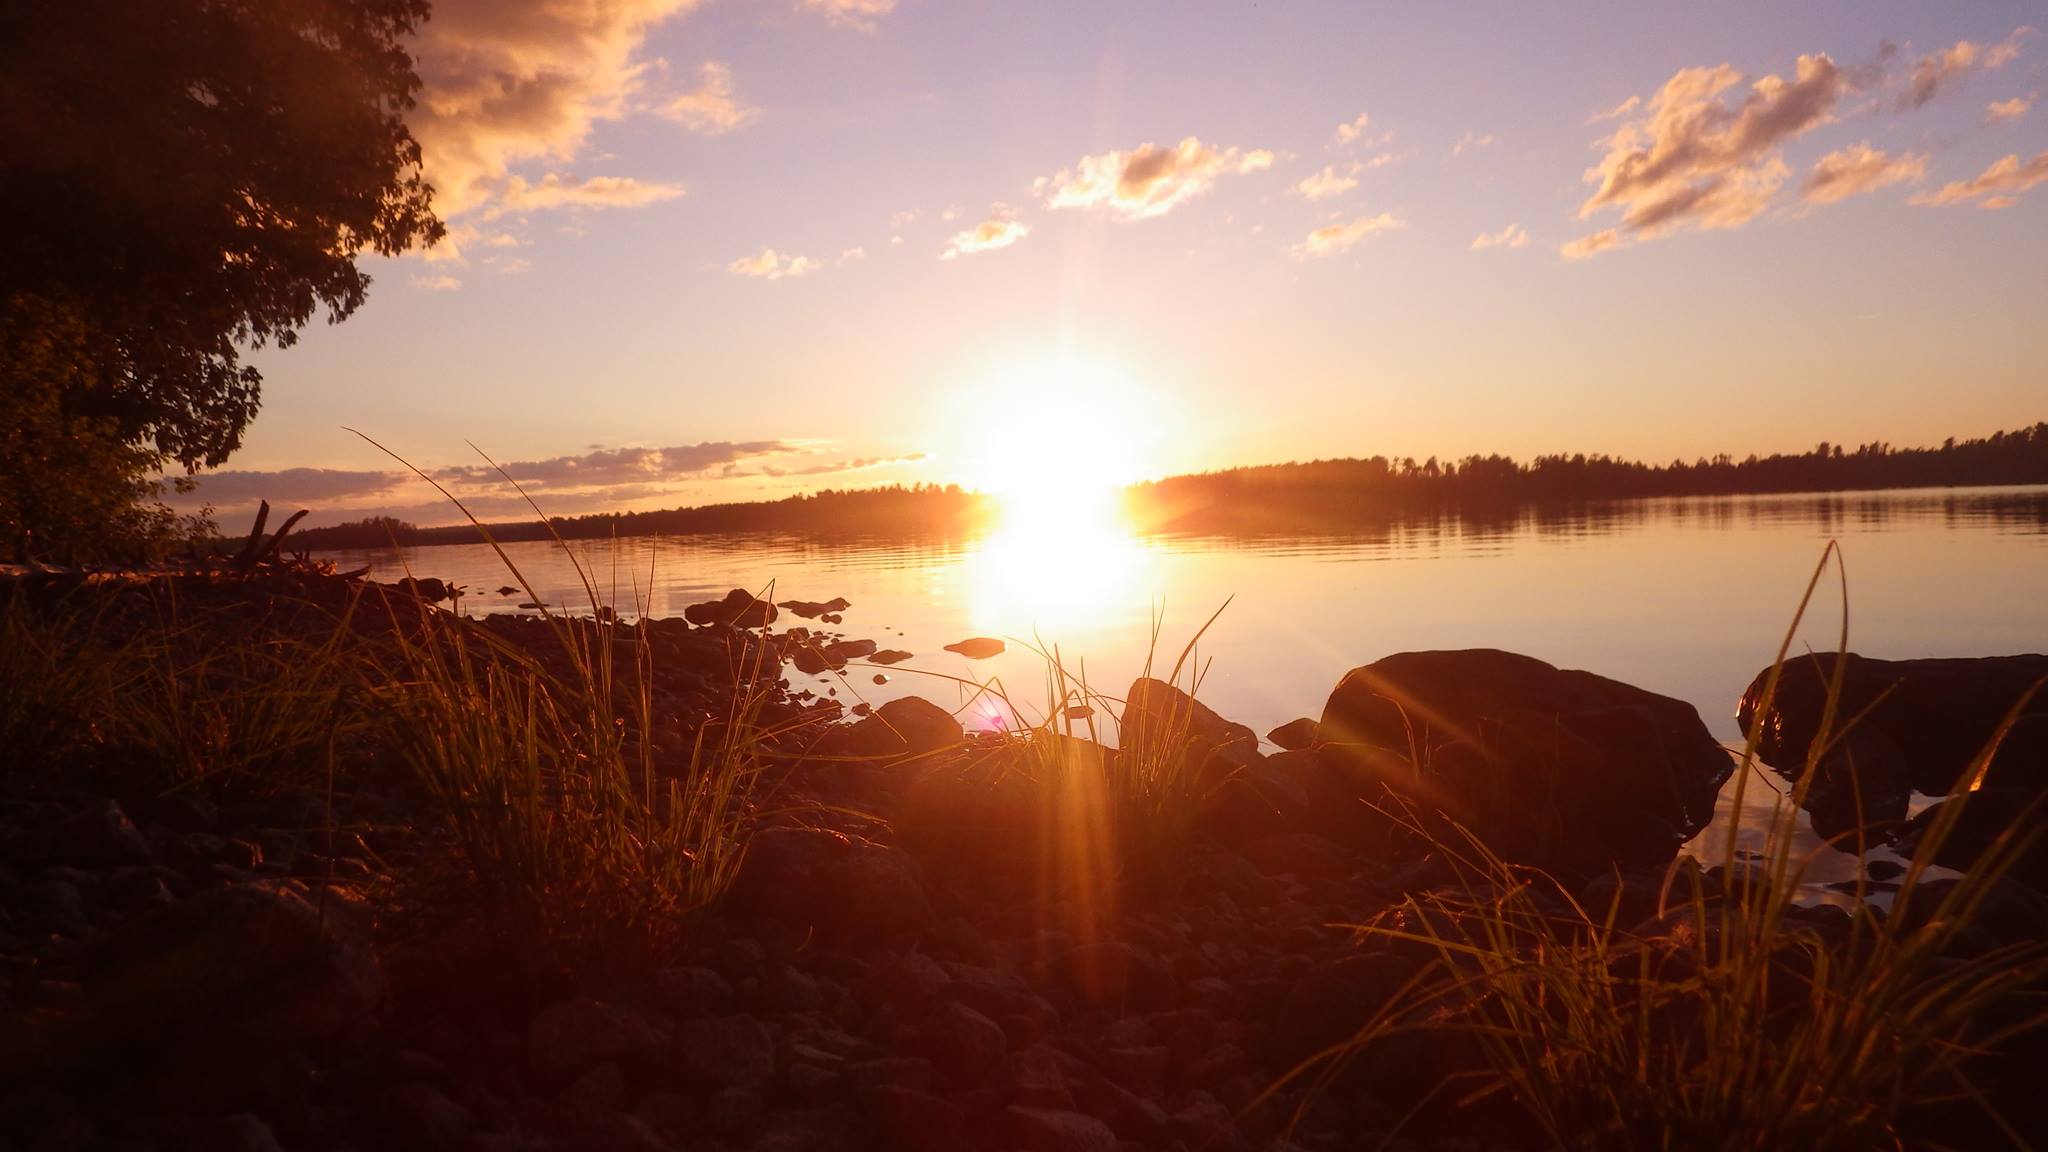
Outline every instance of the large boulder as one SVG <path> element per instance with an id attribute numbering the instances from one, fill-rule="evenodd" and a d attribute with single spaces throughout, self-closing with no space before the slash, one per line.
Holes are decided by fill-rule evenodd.
<path id="1" fill-rule="evenodd" d="M 778 614 L 775 604 L 758 598 L 745 589 L 733 588 L 722 600 L 702 602 L 686 606 L 684 616 L 689 623 L 702 626 L 723 625 L 744 628 L 765 627 L 776 619 Z"/>
<path id="2" fill-rule="evenodd" d="M 1852 653 L 1840 658 L 1841 689 L 1835 729 L 1825 741 L 1807 803 L 1817 830 L 1828 836 L 1853 827 L 1859 806 L 1866 823 L 1885 825 L 1904 820 L 1911 791 L 1944 796 L 1959 782 L 2027 691 L 2048 677 L 2048 655 L 1898 660 L 1873 659 Z M 1759 758 L 1791 779 L 1803 772 L 1820 733 L 1829 687 L 1836 674 L 1838 656 L 1831 654 L 1788 660 L 1767 707 L 1765 699 L 1771 669 L 1760 671 L 1743 695 L 1737 715 L 1744 731 L 1756 735 Z M 2048 790 L 2048 693 L 2035 694 L 1997 749 L 1983 782 L 1986 787 L 2035 794 Z"/>
<path id="3" fill-rule="evenodd" d="M 857 756 L 892 760 L 931 756 L 960 747 L 964 738 L 963 726 L 957 718 L 943 708 L 919 697 L 907 696 L 886 702 L 847 731 L 848 749 Z"/>
<path id="4" fill-rule="evenodd" d="M 1531 657 L 1494 649 L 1400 653 L 1347 673 L 1329 697 L 1320 721 L 1324 757 L 1344 773 L 1348 788 L 1367 801 L 1407 805 L 1424 821 L 1453 820 L 1510 861 L 1580 876 L 1622 865 L 1662 866 L 1711 819 L 1717 794 L 1734 765 L 1689 704 L 1588 672 L 1560 669 Z"/>
<path id="5" fill-rule="evenodd" d="M 1119 744 L 1125 755 L 1184 755 L 1206 782 L 1219 782 L 1234 771 L 1257 763 L 1264 758 L 1258 751 L 1258 737 L 1248 726 L 1228 721 L 1178 687 L 1154 678 L 1142 677 L 1133 682 L 1126 697 L 1119 732 Z"/>

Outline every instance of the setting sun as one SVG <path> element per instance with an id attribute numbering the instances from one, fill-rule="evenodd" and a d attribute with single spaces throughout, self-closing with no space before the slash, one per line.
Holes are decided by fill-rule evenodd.
<path id="1" fill-rule="evenodd" d="M 955 462 L 966 485 L 1000 497 L 1006 521 L 1084 519 L 1099 516 L 1112 502 L 1117 490 L 1145 475 L 1159 426 L 1158 410 L 1127 376 L 1098 364 L 1065 358 L 1010 366 L 963 393 L 954 424 L 962 443 Z"/>

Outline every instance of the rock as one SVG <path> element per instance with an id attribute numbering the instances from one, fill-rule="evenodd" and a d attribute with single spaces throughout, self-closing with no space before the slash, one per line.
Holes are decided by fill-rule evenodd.
<path id="1" fill-rule="evenodd" d="M 148 863 L 153 855 L 149 844 L 117 802 L 101 799 L 79 813 L 58 823 L 52 830 L 52 862 L 69 864 L 83 868 L 105 868 L 118 865 Z"/>
<path id="2" fill-rule="evenodd" d="M 23 1057 L 47 1068 L 82 1060 L 99 1067 L 121 1049 L 143 1059 L 173 1059 L 199 1077 L 223 1061 L 246 1067 L 252 1060 L 277 1064 L 359 1023 L 380 1002 L 383 976 L 367 938 L 366 914 L 347 890 L 332 888 L 318 904 L 288 884 L 235 884 L 207 891 L 129 922 L 96 957 L 83 985 L 81 1011 L 45 1028 L 20 1028 L 0 1041 L 0 1081 Z"/>
<path id="3" fill-rule="evenodd" d="M 1331 824 L 1357 805 L 1356 799 L 1347 795 L 1327 797 L 1327 805 L 1320 810 L 1301 780 L 1300 761 L 1311 753 L 1285 752 L 1239 768 L 1220 782 L 1203 798 L 1196 825 L 1213 840 L 1234 847 L 1254 838 L 1292 833 Z"/>
<path id="4" fill-rule="evenodd" d="M 410 595 L 429 603 L 436 603 L 450 598 L 450 589 L 446 582 L 438 578 L 431 577 L 417 579 L 408 575 L 397 581 L 395 586 L 399 592 Z"/>
<path id="5" fill-rule="evenodd" d="M 1120 1145 L 1114 1132 L 1101 1120 L 1075 1112 L 1017 1106 L 1011 1106 L 1005 1113 L 1013 1145 L 1022 1152 L 1119 1152 Z"/>
<path id="6" fill-rule="evenodd" d="M 679 967 L 657 970 L 653 976 L 656 997 L 663 1009 L 677 1019 L 689 1019 L 729 1012 L 735 1007 L 736 999 L 731 985 L 714 969 L 702 967 Z"/>
<path id="7" fill-rule="evenodd" d="M 918 1089 L 894 1085 L 881 1085 L 868 1090 L 863 1097 L 867 1113 L 882 1135 L 881 1147 L 916 1152 L 953 1152 L 963 1146 L 966 1116 L 959 1106 L 944 1098 Z"/>
<path id="8" fill-rule="evenodd" d="M 2048 797 L 2012 789 L 1987 789 L 1935 803 L 1912 819 L 1898 839 L 1897 851 L 1918 861 L 1938 821 L 1959 805 L 1947 834 L 1927 863 L 1967 872 L 1975 867 L 1982 856 L 2010 829 L 2016 839 L 2039 827 L 2042 812 L 2048 811 Z M 2012 859 L 2005 876 L 2048 891 L 2048 843 L 2036 833 Z M 1866 865 L 1870 876 L 1880 879 L 1878 869 L 1889 862 L 1877 860 Z M 1897 864 L 1889 864 L 1894 877 L 1901 870 Z"/>
<path id="9" fill-rule="evenodd" d="M 867 658 L 870 663 L 884 665 L 892 665 L 913 658 L 914 654 L 908 651 L 893 649 L 885 649 L 873 653 Z"/>
<path id="10" fill-rule="evenodd" d="M 760 628 L 772 623 L 777 617 L 777 610 L 774 604 L 759 599 L 744 589 L 734 588 L 722 600 L 702 602 L 686 606 L 684 618 L 692 624 L 703 626 L 715 624 L 741 628 Z"/>
<path id="11" fill-rule="evenodd" d="M 883 685 L 889 683 L 889 677 L 881 673 L 876 673 L 871 678 L 873 683 L 877 685 Z M 861 714 L 865 715 L 867 711 L 871 711 L 871 709 L 863 711 Z"/>
<path id="12" fill-rule="evenodd" d="M 945 645 L 943 650 L 959 654 L 969 659 L 977 660 L 989 658 L 1002 653 L 1007 649 L 1005 643 L 997 638 L 977 637 Z"/>
<path id="13" fill-rule="evenodd" d="M 1807 804 L 1817 830 L 1828 836 L 1852 829 L 1857 790 L 1866 821 L 1880 826 L 1904 820 L 1911 791 L 1940 797 L 1949 793 L 2028 689 L 2048 675 L 2048 655 L 1902 660 L 1873 659 L 1850 653 L 1842 660 L 1839 717 L 1860 717 L 1822 763 Z M 1836 654 L 1788 660 L 1768 710 L 1762 700 L 1771 669 L 1762 670 L 1744 693 L 1737 712 L 1743 731 L 1757 734 L 1759 758 L 1792 779 L 1804 770 L 1837 668 Z M 2048 790 L 2048 693 L 2035 694 L 1992 759 L 1983 786 L 2038 795 Z"/>
<path id="14" fill-rule="evenodd" d="M 776 606 L 803 618 L 814 619 L 830 613 L 840 613 L 851 607 L 850 602 L 840 597 L 836 597 L 829 601 L 819 602 L 792 600 L 778 602 Z"/>
<path id="15" fill-rule="evenodd" d="M 1320 721 L 1325 756 L 1343 771 L 1354 797 L 1407 804 L 1424 820 L 1453 819 L 1507 859 L 1573 876 L 1591 875 L 1617 864 L 1661 867 L 1710 819 L 1719 789 L 1734 765 L 1689 704 L 1587 672 L 1562 670 L 1533 658 L 1494 649 L 1401 653 L 1349 672 L 1331 694 Z M 1438 825 L 1438 838 L 1457 834 Z"/>
<path id="16" fill-rule="evenodd" d="M 958 1002 L 946 1002 L 934 1011 L 921 1029 L 922 1048 L 955 1084 L 965 1087 L 976 1085 L 1007 1055 L 1008 1043 L 1002 1028 L 980 1012 Z"/>
<path id="17" fill-rule="evenodd" d="M 852 659 L 872 656 L 878 650 L 874 640 L 860 639 L 836 641 L 827 645 L 824 650 L 827 657 L 838 667 Z"/>
<path id="18" fill-rule="evenodd" d="M 473 1114 L 430 1085 L 410 1081 L 380 1093 L 374 1100 L 377 1118 L 384 1128 L 388 1146 L 421 1149 L 427 1152 L 453 1152 L 466 1146 L 475 1125 Z"/>
<path id="19" fill-rule="evenodd" d="M 225 1117 L 216 1124 L 209 1147 L 217 1152 L 283 1152 L 283 1147 L 270 1126 L 263 1118 L 252 1113 L 242 1112 Z"/>
<path id="20" fill-rule="evenodd" d="M 1320 723 L 1313 718 L 1301 717 L 1274 728 L 1268 734 L 1268 739 L 1282 749 L 1292 751 L 1308 749 L 1320 741 Z"/>
<path id="21" fill-rule="evenodd" d="M 1292 874 L 1302 877 L 1331 877 L 1347 875 L 1355 868 L 1354 858 L 1344 848 L 1324 837 L 1311 832 L 1293 832 L 1261 837 L 1246 842 L 1238 849 L 1246 859 L 1268 875 Z"/>
<path id="22" fill-rule="evenodd" d="M 1185 755 L 1212 785 L 1234 772 L 1261 761 L 1256 734 L 1249 727 L 1228 721 L 1175 686 L 1150 677 L 1140 677 L 1129 688 L 1120 725 L 1119 745 L 1124 755 Z"/>
<path id="23" fill-rule="evenodd" d="M 542 1010 L 534 1019 L 528 1033 L 528 1062 L 537 1073 L 550 1078 L 570 1077 L 604 1063 L 648 1057 L 663 1048 L 667 1039 L 653 1021 L 626 1006 L 585 998 L 558 1003 Z"/>
<path id="24" fill-rule="evenodd" d="M 911 1019 L 920 1018 L 951 992 L 952 978 L 938 962 L 921 952 L 909 952 L 899 956 L 880 958 L 872 966 L 864 983 L 864 992 L 893 1007 Z"/>
<path id="25" fill-rule="evenodd" d="M 915 862 L 901 851 L 821 828 L 767 828 L 752 838 L 728 899 L 738 907 L 798 926 L 812 926 L 836 938 L 874 941 L 929 926 L 934 918 Z"/>
<path id="26" fill-rule="evenodd" d="M 941 707 L 919 697 L 911 696 L 889 701 L 853 726 L 848 733 L 848 745 L 856 756 L 900 758 L 924 756 L 958 747 L 964 739 L 964 730 L 958 719 Z"/>
<path id="27" fill-rule="evenodd" d="M 692 1082 L 728 1087 L 758 1085 L 772 1078 L 774 1070 L 775 1042 L 763 1022 L 744 1013 L 687 1020 L 677 1026 L 675 1041 L 676 1065 Z"/>
<path id="28" fill-rule="evenodd" d="M 516 595 L 522 590 L 518 587 L 507 585 L 495 589 L 496 594 L 502 597 L 508 597 Z"/>

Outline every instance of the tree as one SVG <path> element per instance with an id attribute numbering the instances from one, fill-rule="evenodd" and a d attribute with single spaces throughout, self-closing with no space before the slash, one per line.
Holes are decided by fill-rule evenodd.
<path id="1" fill-rule="evenodd" d="M 95 337 L 78 316 L 32 298 L 0 301 L 0 462 L 0 559 L 75 561 L 95 557 L 141 558 L 164 549 L 197 523 L 182 523 L 157 498 L 161 486 L 150 479 L 157 454 L 125 439 L 112 419 L 67 411 L 64 398 L 95 387 Z"/>
<path id="2" fill-rule="evenodd" d="M 219 465 L 236 449 L 259 404 L 260 375 L 239 358 L 242 348 L 290 345 L 320 307 L 337 323 L 363 304 L 371 280 L 355 263 L 365 249 L 390 256 L 441 238 L 417 144 L 403 121 L 420 85 L 405 41 L 427 15 L 428 0 L 6 0 L 0 17 L 0 307 L 56 311 L 89 331 L 92 372 L 60 372 L 65 420 L 108 421 L 118 439 L 190 468 Z"/>

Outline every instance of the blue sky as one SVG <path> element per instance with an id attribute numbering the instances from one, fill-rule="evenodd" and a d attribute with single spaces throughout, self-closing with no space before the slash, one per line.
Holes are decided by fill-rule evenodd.
<path id="1" fill-rule="evenodd" d="M 1920 443 L 2034 422 L 2048 415 L 2048 106 L 2048 11 L 2042 4 L 1470 5 L 593 0 L 443 0 L 417 46 L 427 88 L 415 120 L 454 240 L 435 253 L 376 263 L 371 302 L 345 325 L 313 328 L 296 349 L 259 354 L 266 402 L 241 454 L 200 492 L 230 515 L 265 493 L 331 521 L 378 510 L 442 521 L 431 495 L 342 428 L 360 428 L 433 470 L 469 465 L 471 440 L 536 483 L 550 512 L 666 506 L 898 480 L 994 483 L 999 444 L 1024 438 L 1072 443 L 1057 467 L 1107 479 L 1294 458 L 1587 450 L 1653 458 L 1800 449 L 1820 439 Z M 509 508 L 472 473 L 448 473 L 487 512 Z"/>

